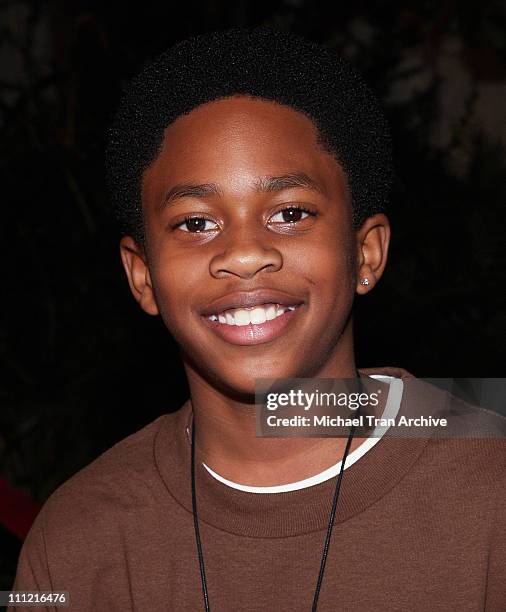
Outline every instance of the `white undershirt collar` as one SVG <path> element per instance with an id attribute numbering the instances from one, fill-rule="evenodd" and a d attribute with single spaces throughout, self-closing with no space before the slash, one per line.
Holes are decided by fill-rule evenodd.
<path id="1" fill-rule="evenodd" d="M 299 490 L 319 484 L 334 477 L 340 473 L 341 461 L 324 471 L 311 477 L 288 484 L 264 487 L 243 485 L 231 481 L 214 472 L 211 468 L 204 463 L 202 464 L 212 476 L 225 485 L 245 492 L 258 493 L 279 493 Z M 401 378 L 383 375 L 368 375 L 372 378 L 385 382 L 389 384 L 389 390 L 385 407 L 382 417 L 386 419 L 395 418 L 399 411 L 403 390 L 403 382 Z M 348 455 L 344 470 L 348 469 L 376 445 L 390 426 L 378 426 L 361 445 Z"/>

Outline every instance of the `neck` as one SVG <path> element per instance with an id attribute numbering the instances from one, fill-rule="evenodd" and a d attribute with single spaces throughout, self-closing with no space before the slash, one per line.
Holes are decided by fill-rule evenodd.
<path id="1" fill-rule="evenodd" d="M 312 476 L 336 464 L 342 457 L 346 444 L 346 438 L 266 438 L 256 437 L 256 405 L 232 399 L 200 376 L 186 363 L 196 430 L 196 452 L 197 460 L 205 462 L 209 467 L 226 479 L 248 486 L 272 486 L 292 483 Z M 347 358 L 333 358 L 313 376 L 321 378 L 355 378 L 357 374 L 352 351 L 348 351 Z M 365 438 L 354 438 L 349 452 L 361 445 Z"/>

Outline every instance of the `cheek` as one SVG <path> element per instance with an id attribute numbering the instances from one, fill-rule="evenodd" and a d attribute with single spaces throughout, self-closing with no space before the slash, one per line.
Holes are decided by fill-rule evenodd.
<path id="1" fill-rule="evenodd" d="M 202 283 L 202 271 L 203 261 L 195 260 L 184 254 L 175 255 L 167 250 L 161 249 L 152 263 L 152 279 L 156 301 L 163 320 L 173 335 L 180 336 L 178 330 L 186 323 L 190 321 L 192 301 Z"/>
<path id="2" fill-rule="evenodd" d="M 297 273 L 303 276 L 312 286 L 312 292 L 329 302 L 342 301 L 345 296 L 349 294 L 353 297 L 354 291 L 355 254 L 350 235 L 343 232 L 326 232 L 325 234 L 299 248 L 295 258 L 297 262 Z"/>

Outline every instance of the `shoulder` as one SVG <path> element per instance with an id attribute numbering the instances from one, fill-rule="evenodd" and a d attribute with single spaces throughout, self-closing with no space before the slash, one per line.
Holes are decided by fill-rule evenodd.
<path id="1" fill-rule="evenodd" d="M 163 486 L 154 459 L 154 444 L 160 428 L 173 420 L 173 414 L 167 414 L 160 417 L 139 431 L 120 441 L 61 485 L 46 501 L 32 529 L 41 529 L 47 542 L 53 544 L 58 543 L 58 547 L 63 548 L 68 544 L 100 542 L 100 533 L 105 540 L 110 537 L 119 523 L 125 518 L 154 503 Z"/>
<path id="2" fill-rule="evenodd" d="M 448 417 L 451 435 L 455 437 L 478 438 L 492 438 L 506 440 L 506 417 L 503 415 L 485 408 L 469 403 L 449 393 L 446 406 Z"/>
<path id="3" fill-rule="evenodd" d="M 103 501 L 107 502 L 116 494 L 124 495 L 129 490 L 131 483 L 141 481 L 149 475 L 153 467 L 153 446 L 157 433 L 165 419 L 170 418 L 170 415 L 163 415 L 140 430 L 122 440 L 106 451 L 60 486 L 51 496 L 45 504 L 49 506 L 65 505 L 66 501 L 92 494 L 95 502 Z"/>
<path id="4" fill-rule="evenodd" d="M 55 587 L 62 587 L 61 579 L 85 589 L 93 582 L 93 575 L 99 567 L 108 568 L 120 566 L 128 538 L 135 540 L 139 532 L 156 523 L 160 507 L 164 506 L 170 514 L 171 498 L 166 491 L 154 458 L 155 442 L 161 430 L 173 428 L 180 410 L 175 413 L 163 415 L 142 429 L 119 442 L 60 486 L 48 499 L 37 516 L 23 545 L 19 561 L 16 582 L 18 587 L 34 590 L 34 585 L 43 585 L 48 591 Z"/>
<path id="5" fill-rule="evenodd" d="M 448 487 L 459 487 L 468 495 L 482 500 L 488 504 L 502 498 L 505 502 L 506 482 L 506 418 L 500 414 L 481 407 L 470 404 L 448 393 L 444 414 L 447 418 L 447 426 L 438 430 L 430 439 L 425 452 L 425 466 L 435 479 L 439 474 Z"/>
<path id="6" fill-rule="evenodd" d="M 73 582 L 86 581 L 98 565 L 118 561 L 111 558 L 119 551 L 118 542 L 122 540 L 125 525 L 131 530 L 133 521 L 125 518 L 135 516 L 138 509 L 150 503 L 153 491 L 159 491 L 153 455 L 154 442 L 161 427 L 174 418 L 172 414 L 160 417 L 139 431 L 119 442 L 63 484 L 49 497 L 36 518 L 24 542 L 19 559 L 16 580 L 17 590 L 50 590 L 62 586 L 58 581 L 60 577 L 74 576 Z"/>
<path id="7" fill-rule="evenodd" d="M 485 512 L 489 517 L 493 514 L 505 491 L 506 457 L 506 418 L 500 414 L 469 403 L 425 380 L 412 377 L 405 379 L 404 413 L 411 417 L 424 417 L 428 424 L 399 431 L 398 435 L 413 439 L 411 444 L 420 446 L 422 452 L 410 471 L 419 487 L 441 500 L 446 500 L 456 512 L 459 505 L 462 511 L 473 509 L 477 512 Z M 398 432 L 394 429 L 392 435 Z"/>

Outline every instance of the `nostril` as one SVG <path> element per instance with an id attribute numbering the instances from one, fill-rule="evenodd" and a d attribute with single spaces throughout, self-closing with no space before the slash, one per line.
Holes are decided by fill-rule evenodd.
<path id="1" fill-rule="evenodd" d="M 245 279 L 250 279 L 260 272 L 264 271 L 273 272 L 282 268 L 282 257 L 278 250 L 272 249 L 267 250 L 259 245 L 249 246 L 247 253 L 244 248 L 240 249 L 236 248 L 213 258 L 210 263 L 210 271 L 213 276 L 220 278 L 230 275 Z"/>

